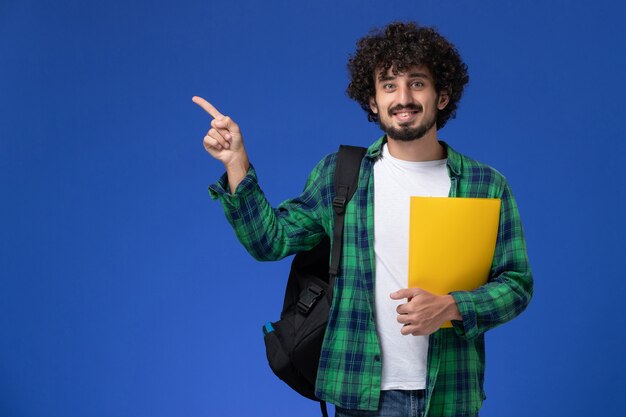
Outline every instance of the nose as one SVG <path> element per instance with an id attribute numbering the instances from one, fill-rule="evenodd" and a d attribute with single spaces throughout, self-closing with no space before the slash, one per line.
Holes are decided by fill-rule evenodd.
<path id="1" fill-rule="evenodd" d="M 411 93 L 411 89 L 407 86 L 404 86 L 404 85 L 399 87 L 398 92 L 398 104 L 403 105 L 413 104 L 413 97 Z"/>

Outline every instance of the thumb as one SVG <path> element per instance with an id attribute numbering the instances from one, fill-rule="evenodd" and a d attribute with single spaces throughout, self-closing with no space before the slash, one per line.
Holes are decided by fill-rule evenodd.
<path id="1" fill-rule="evenodd" d="M 240 129 L 237 123 L 236 123 L 228 116 L 223 116 L 220 118 L 215 119 L 215 123 L 217 128 L 225 129 L 231 132 L 236 134 L 240 133 Z"/>
<path id="2" fill-rule="evenodd" d="M 418 288 L 404 288 L 406 289 L 401 289 L 397 291 L 390 294 L 391 299 L 397 300 L 402 299 L 409 299 L 415 297 L 421 290 Z"/>

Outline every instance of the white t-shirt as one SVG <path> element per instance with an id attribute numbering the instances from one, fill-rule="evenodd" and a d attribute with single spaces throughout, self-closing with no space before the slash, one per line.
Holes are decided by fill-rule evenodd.
<path id="1" fill-rule="evenodd" d="M 433 161 L 417 162 L 399 160 L 391 156 L 385 143 L 382 150 L 382 156 L 374 163 L 374 193 L 375 197 L 374 214 L 375 240 L 374 244 L 376 273 L 375 284 L 376 327 L 381 344 L 382 356 L 382 371 L 381 390 L 399 389 L 404 390 L 424 389 L 426 384 L 426 367 L 428 347 L 428 336 L 402 335 L 400 331 L 402 326 L 397 320 L 396 307 L 407 300 L 391 300 L 390 293 L 408 287 L 408 266 L 409 210 L 411 196 L 424 196 L 447 197 L 450 189 L 450 181 L 447 170 L 446 159 Z"/>

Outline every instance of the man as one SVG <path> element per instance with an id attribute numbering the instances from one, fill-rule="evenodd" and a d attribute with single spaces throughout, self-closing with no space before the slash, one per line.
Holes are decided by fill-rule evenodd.
<path id="1" fill-rule="evenodd" d="M 433 29 L 409 23 L 394 23 L 361 39 L 348 65 L 351 78 L 347 93 L 363 107 L 371 121 L 377 121 L 385 135 L 370 146 L 362 163 L 359 186 L 346 211 L 343 255 L 319 366 L 315 395 L 336 405 L 336 416 L 381 415 L 477 416 L 485 396 L 483 389 L 485 359 L 484 332 L 521 314 L 532 296 L 532 281 L 519 214 L 507 182 L 497 171 L 462 155 L 438 139 L 437 133 L 454 114 L 468 78 L 467 70 L 455 47 Z M 212 198 L 221 200 L 229 221 L 247 250 L 257 259 L 274 260 L 314 247 L 326 235 L 332 236 L 333 175 L 337 154 L 328 155 L 314 168 L 301 195 L 272 209 L 259 187 L 255 171 L 249 164 L 239 127 L 202 98 L 192 98 L 214 118 L 204 141 L 205 150 L 225 165 L 227 174 L 209 188 Z M 500 198 L 502 202 L 496 248 L 488 283 L 475 290 L 435 295 L 419 288 L 407 288 L 409 196 Z M 440 328 L 443 323 L 452 320 L 453 328 Z"/>

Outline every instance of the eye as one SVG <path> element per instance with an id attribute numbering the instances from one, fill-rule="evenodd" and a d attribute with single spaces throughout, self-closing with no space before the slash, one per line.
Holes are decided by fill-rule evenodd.
<path id="1" fill-rule="evenodd" d="M 424 87 L 424 83 L 420 81 L 415 81 L 411 83 L 411 87 L 414 88 L 420 88 Z"/>
<path id="2" fill-rule="evenodd" d="M 395 87 L 394 84 L 390 83 L 386 83 L 382 85 L 382 88 L 385 90 L 391 90 Z"/>

